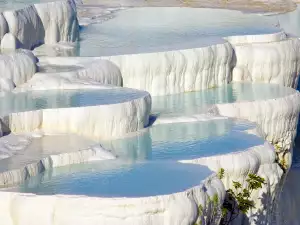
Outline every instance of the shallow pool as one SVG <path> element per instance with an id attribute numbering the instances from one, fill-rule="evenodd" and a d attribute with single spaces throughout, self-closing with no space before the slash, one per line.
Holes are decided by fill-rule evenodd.
<path id="1" fill-rule="evenodd" d="M 265 17 L 254 14 L 247 14 L 237 11 L 220 9 L 161 7 L 134 8 L 120 11 L 114 15 L 114 18 L 102 23 L 91 24 L 82 28 L 80 35 L 80 44 L 79 55 L 84 56 L 104 56 L 124 54 L 165 51 L 183 49 L 202 47 L 225 42 L 222 37 L 238 35 L 244 35 L 265 34 L 278 32 L 281 30 L 276 27 L 278 21 L 273 17 Z"/>
<path id="2" fill-rule="evenodd" d="M 208 121 L 179 123 L 161 124 L 153 126 L 143 132 L 136 133 L 136 135 L 121 139 L 102 142 L 103 146 L 115 153 L 118 157 L 133 160 L 179 160 L 192 159 L 230 153 L 244 150 L 248 148 L 263 144 L 264 140 L 257 136 L 242 131 L 255 128 L 254 124 L 249 122 L 245 122 L 228 119 L 213 119 Z"/>
<path id="3" fill-rule="evenodd" d="M 6 115 L 10 113 L 29 111 L 42 109 L 57 108 L 84 107 L 89 106 L 100 105 L 115 104 L 130 101 L 147 95 L 147 92 L 126 88 L 110 88 L 108 89 L 84 89 L 62 90 L 33 91 L 16 93 L 7 93 L 0 96 L 0 115 Z"/>
<path id="4" fill-rule="evenodd" d="M 295 89 L 279 86 L 281 85 L 272 84 L 254 83 L 256 84 L 248 83 L 236 83 L 230 84 L 220 87 L 194 92 L 183 93 L 165 96 L 152 97 L 152 111 L 154 114 L 165 115 L 187 115 L 204 112 L 207 108 L 213 104 L 224 103 L 229 103 L 241 101 L 249 101 L 270 99 L 283 97 L 291 94 L 295 92 Z"/>
<path id="5" fill-rule="evenodd" d="M 146 163 L 144 162 L 132 164 L 130 162 L 113 160 L 95 163 L 81 164 L 68 166 L 54 169 L 28 180 L 17 188 L 12 191 L 27 192 L 45 195 L 61 194 L 80 195 L 108 197 L 141 197 L 170 194 L 183 191 L 193 187 L 199 185 L 201 181 L 213 173 L 206 167 L 198 165 L 175 163 L 177 162 L 156 162 Z M 177 181 L 180 177 L 180 182 Z"/>

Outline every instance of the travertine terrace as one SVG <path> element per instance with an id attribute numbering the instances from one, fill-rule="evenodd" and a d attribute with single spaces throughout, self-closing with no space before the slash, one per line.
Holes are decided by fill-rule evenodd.
<path id="1" fill-rule="evenodd" d="M 236 219 L 233 224 L 274 224 L 273 219 L 281 189 L 290 168 L 300 109 L 300 95 L 297 90 L 300 68 L 300 43 L 296 33 L 292 33 L 284 13 L 279 16 L 248 14 L 227 9 L 247 8 L 242 1 L 225 5 L 203 1 L 190 5 L 173 1 L 163 1 L 155 4 L 126 1 L 103 1 L 107 8 L 98 6 L 99 1 L 84 1 L 62 0 L 7 8 L 0 13 L 0 40 L 2 53 L 0 57 L 0 116 L 1 120 L 0 157 L 0 223 L 4 225 L 94 225 L 98 224 L 117 225 L 170 225 L 219 224 L 224 196 L 234 180 L 244 183 L 248 174 L 253 173 L 265 178 L 266 183 L 260 191 L 252 193 L 256 208 Z M 291 2 L 272 1 L 272 6 L 264 2 L 248 3 L 247 7 L 253 11 L 285 12 L 296 10 L 296 4 Z M 217 175 L 221 168 L 225 169 L 225 176 L 221 181 Z M 275 223 L 282 224 L 278 218 Z"/>

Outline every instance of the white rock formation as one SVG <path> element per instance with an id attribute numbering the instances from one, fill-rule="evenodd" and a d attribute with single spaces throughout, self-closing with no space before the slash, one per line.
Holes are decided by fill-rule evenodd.
<path id="1" fill-rule="evenodd" d="M 191 49 L 175 51 L 151 53 L 103 57 L 101 58 L 109 60 L 119 67 L 123 78 L 123 86 L 143 90 L 150 92 L 152 96 L 159 95 L 164 95 L 191 91 L 195 91 L 214 87 L 226 84 L 231 81 L 231 60 L 233 52 L 229 43 L 225 43 L 196 49 Z M 63 65 L 76 65 L 85 64 L 89 61 L 96 60 L 101 59 L 96 57 L 84 57 L 64 58 L 58 57 L 54 58 L 48 57 L 44 57 L 40 59 L 43 63 Z"/>
<path id="2" fill-rule="evenodd" d="M 267 224 L 271 223 L 275 207 L 274 203 L 275 203 L 282 187 L 281 180 L 283 175 L 283 171 L 276 162 L 276 155 L 273 148 L 270 144 L 266 143 L 263 145 L 254 147 L 240 152 L 201 158 L 197 159 L 180 161 L 186 163 L 194 163 L 208 166 L 212 171 L 218 172 L 222 167 L 225 171 L 225 175 L 222 180 L 226 190 L 232 187 L 232 181 L 238 181 L 245 185 L 246 179 L 249 173 L 257 174 L 265 179 L 266 184 L 258 191 L 253 192 L 251 196 L 255 203 L 256 208 L 249 212 L 247 216 L 242 216 L 235 220 L 233 224 L 244 224 L 245 218 L 248 218 L 250 224 L 257 225 L 257 220 L 262 224 Z"/>
<path id="3" fill-rule="evenodd" d="M 64 0 L 66 1 L 50 2 L 51 3 L 36 4 L 34 5 L 41 21 L 43 25 L 45 35 L 44 38 L 44 43 L 49 44 L 53 44 L 59 42 L 72 42 L 76 41 L 79 35 L 79 27 L 78 23 L 76 10 L 76 6 L 73 0 Z"/>
<path id="4" fill-rule="evenodd" d="M 298 78 L 300 71 L 300 40 L 296 39 L 287 39 L 278 42 L 262 43 L 254 43 L 250 42 L 246 44 L 236 44 L 233 42 L 236 60 L 232 74 L 232 81 L 249 81 L 253 82 L 276 83 L 284 86 L 296 88 L 298 84 Z"/>
<path id="5" fill-rule="evenodd" d="M 116 102 L 111 103 L 108 101 L 103 100 L 103 103 L 99 102 L 98 105 L 86 106 L 81 106 L 66 108 L 51 108 L 32 111 L 10 113 L 6 111 L 8 118 L 5 122 L 12 132 L 32 132 L 37 130 L 41 130 L 47 133 L 74 133 L 96 139 L 107 139 L 115 137 L 120 137 L 127 133 L 136 131 L 143 128 L 148 125 L 151 106 L 151 97 L 147 92 L 125 89 L 129 91 L 128 99 L 122 99 Z M 28 101 L 28 105 L 30 105 L 32 100 L 29 97 Z M 101 91 L 99 91 L 98 95 L 101 95 Z M 135 95 L 131 94 L 135 92 Z"/>
<path id="6" fill-rule="evenodd" d="M 24 84 L 18 87 L 15 91 L 39 90 L 60 89 L 85 88 L 113 88 L 113 86 L 122 86 L 123 80 L 119 68 L 111 62 L 106 60 L 91 60 L 91 62 L 85 62 L 77 65 L 75 60 L 73 65 L 70 59 L 70 65 L 66 65 L 62 66 L 58 64 L 52 64 L 42 63 L 40 68 L 47 71 L 38 72 L 34 75 L 31 80 Z M 105 87 L 104 85 L 114 85 L 110 87 L 109 86 Z M 51 72 L 52 69 L 56 72 Z"/>
<path id="7" fill-rule="evenodd" d="M 300 93 L 295 91 L 295 93 L 282 98 L 259 101 L 230 103 L 224 104 L 218 104 L 212 107 L 211 111 L 214 111 L 224 116 L 245 119 L 257 123 L 265 134 L 264 138 L 273 144 L 276 144 L 279 148 L 277 149 L 280 159 L 284 159 L 287 168 L 291 165 L 291 150 L 297 130 L 297 127 L 300 110 Z"/>
<path id="8" fill-rule="evenodd" d="M 244 81 L 274 83 L 296 88 L 299 71 L 299 39 L 287 39 L 284 32 L 265 35 L 232 36 L 225 38 L 232 44 L 226 43 L 200 48 L 174 51 L 103 57 L 117 65 L 95 58 L 43 58 L 42 62 L 53 66 L 58 65 L 70 66 L 70 70 L 53 72 L 47 71 L 36 73 L 36 59 L 28 52 L 0 56 L 0 69 L 3 75 L 0 79 L 0 89 L 7 92 L 17 86 L 16 91 L 82 88 L 116 88 L 122 86 L 145 90 L 154 95 L 164 95 L 210 88 L 234 81 Z M 161 196 L 142 198 L 92 198 L 81 196 L 39 196 L 27 194 L 0 192 L 0 221 L 6 225 L 20 225 L 61 224 L 65 225 L 100 224 L 151 224 L 190 225 L 196 221 L 206 224 L 217 224 L 218 218 L 213 215 L 208 197 L 217 193 L 220 205 L 224 199 L 225 189 L 220 181 L 213 174 L 200 185 L 184 192 Z M 144 91 L 139 97 L 114 104 L 106 104 L 83 107 L 49 109 L 21 112 L 8 113 L 3 121 L 12 132 L 36 132 L 37 137 L 40 133 L 73 133 L 97 139 L 107 139 L 120 137 L 130 132 L 138 131 L 148 125 L 151 105 L 151 96 Z M 78 38 L 78 24 L 73 0 L 55 3 L 39 4 L 19 10 L 3 12 L 0 16 L 0 24 L 3 28 L 0 33 L 2 49 L 23 47 L 31 49 L 43 43 L 72 42 Z M 275 201 L 281 188 L 283 172 L 277 163 L 274 149 L 269 143 L 260 145 L 234 153 L 181 161 L 181 162 L 205 165 L 215 172 L 224 167 L 226 173 L 223 181 L 226 188 L 230 188 L 234 179 L 244 183 L 248 173 L 254 173 L 266 178 L 266 185 L 258 192 L 253 193 L 252 197 L 255 201 L 257 208 L 250 212 L 250 224 L 257 224 L 255 220 L 266 224 L 270 223 Z M 285 161 L 287 169 L 291 162 L 291 152 L 300 110 L 300 94 L 296 93 L 282 98 L 260 101 L 217 104 L 211 110 L 219 115 L 247 119 L 258 124 L 260 129 L 248 131 L 262 136 L 272 143 L 278 145 L 279 159 Z M 20 182 L 49 168 L 87 161 L 115 158 L 111 154 L 100 147 L 74 152 L 40 155 L 31 162 L 26 162 L 22 167 L 15 161 L 15 167 L 0 173 L 0 185 L 3 186 Z M 5 152 L 5 157 L 11 156 L 17 152 L 27 148 L 31 140 L 19 138 L 20 143 L 13 146 L 6 142 L 12 135 L 0 139 L 0 152 Z M 177 117 L 177 122 L 206 120 L 203 116 Z M 174 119 L 162 118 L 156 123 L 170 123 Z M 204 208 L 203 214 L 199 213 L 198 204 Z M 158 133 L 161 140 L 169 136 Z M 241 224 L 244 218 L 239 218 L 236 223 Z M 37 212 L 37 217 L 32 217 L 32 211 Z M 181 130 L 177 132 L 188 132 Z"/>
<path id="9" fill-rule="evenodd" d="M 149 91 L 152 96 L 173 94 L 183 92 L 194 91 L 219 86 L 228 83 L 231 78 L 230 65 L 233 52 L 231 46 L 227 43 L 200 48 L 175 51 L 151 53 L 105 57 L 115 63 L 120 68 L 123 79 L 123 86 Z"/>
<path id="10" fill-rule="evenodd" d="M 27 49 L 32 49 L 37 46 L 43 44 L 51 44 L 59 42 L 74 41 L 78 39 L 78 30 L 79 28 L 76 13 L 75 3 L 71 0 L 65 0 L 65 1 L 37 4 L 26 7 L 22 9 L 3 12 L 2 23 L 4 27 L 1 36 L 4 42 L 1 46 L 2 49 L 7 48 L 11 48 L 15 49 L 21 47 Z M 6 30 L 11 34 L 8 36 L 4 35 Z M 8 29 L 4 29 L 7 22 Z"/>
<path id="11" fill-rule="evenodd" d="M 7 157 L 0 160 L 1 167 L 0 168 L 0 186 L 2 187 L 10 185 L 17 184 L 50 168 L 85 162 L 89 161 L 102 160 L 115 159 L 115 156 L 111 152 L 107 151 L 100 145 L 96 145 L 94 141 L 75 135 L 58 135 L 35 137 L 36 135 L 29 133 L 26 135 L 15 135 L 11 134 L 0 138 L 0 153 L 5 155 L 0 155 Z M 60 143 L 59 146 L 54 143 Z"/>
<path id="12" fill-rule="evenodd" d="M 0 55 L 0 74 L 1 72 L 0 81 L 0 91 L 11 91 L 14 87 L 24 83 L 28 80 L 35 74 L 36 70 L 36 64 L 37 60 L 33 54 L 29 51 L 24 50 L 20 50 L 13 53 Z"/>
<path id="13" fill-rule="evenodd" d="M 0 203 L 1 216 L 1 221 L 7 225 L 15 225 L 16 221 L 20 225 L 26 224 L 37 225 L 41 223 L 52 225 L 56 224 L 73 225 L 83 225 L 81 224 L 95 225 L 101 223 L 106 224 L 117 225 L 121 224 L 128 225 L 154 224 L 159 225 L 192 225 L 196 220 L 202 224 L 207 224 L 218 225 L 219 219 L 213 211 L 214 207 L 218 208 L 223 201 L 225 194 L 225 190 L 223 185 L 216 175 L 211 175 L 204 180 L 197 186 L 182 192 L 175 193 L 168 195 L 162 195 L 150 197 L 122 198 L 107 198 L 80 196 L 57 195 L 47 196 L 41 196 L 30 194 L 24 194 L 8 192 L 0 192 L 0 196 L 2 200 Z M 218 196 L 218 205 L 214 205 L 211 200 L 215 194 Z M 34 219 L 28 212 L 32 212 L 32 210 L 39 212 Z M 46 204 L 46 208 L 41 209 L 40 203 Z M 197 209 L 200 204 L 203 209 L 202 213 Z M 219 216 L 220 210 L 216 210 Z"/>
<path id="14" fill-rule="evenodd" d="M 6 33 L 1 40 L 1 49 L 3 50 L 7 49 L 14 50 L 21 47 L 21 45 L 17 39 L 14 35 L 10 33 Z"/>

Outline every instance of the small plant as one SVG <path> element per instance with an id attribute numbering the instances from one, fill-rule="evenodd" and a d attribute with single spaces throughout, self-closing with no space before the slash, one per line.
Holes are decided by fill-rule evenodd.
<path id="1" fill-rule="evenodd" d="M 247 184 L 244 189 L 240 182 L 233 181 L 233 189 L 226 190 L 226 196 L 222 208 L 222 218 L 219 225 L 226 225 L 230 224 L 233 220 L 237 218 L 240 213 L 246 214 L 250 209 L 255 208 L 255 204 L 253 200 L 250 199 L 251 195 L 254 190 L 262 189 L 262 186 L 265 182 L 264 178 L 254 174 L 248 174 L 248 178 L 246 180 Z M 218 171 L 218 175 L 221 180 L 224 176 L 224 169 L 221 168 L 219 172 Z"/>
<path id="2" fill-rule="evenodd" d="M 212 212 L 211 216 L 207 222 L 209 224 L 214 224 L 213 221 L 217 219 L 218 219 L 220 207 L 219 206 L 219 198 L 217 194 L 215 194 L 211 199 L 208 195 L 208 199 L 206 203 L 206 209 L 209 208 L 209 205 L 212 206 Z M 194 223 L 194 225 L 201 225 L 202 223 L 202 219 L 200 218 L 203 214 L 204 213 L 204 209 L 202 205 L 199 205 L 198 207 L 199 223 Z"/>
<path id="3" fill-rule="evenodd" d="M 218 174 L 219 179 L 223 179 L 224 178 L 225 170 L 222 168 L 221 168 L 218 173 L 217 176 Z"/>

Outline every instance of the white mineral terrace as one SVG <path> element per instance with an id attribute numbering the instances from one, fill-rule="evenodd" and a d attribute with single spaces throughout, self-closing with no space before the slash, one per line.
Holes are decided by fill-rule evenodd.
<path id="1" fill-rule="evenodd" d="M 154 1 L 110 0 L 69 0 L 47 1 L 25 0 L 20 2 L 8 1 L 0 2 L 0 73 L 0 225 L 208 225 L 220 225 L 221 209 L 227 190 L 232 187 L 232 181 L 239 181 L 244 186 L 249 172 L 265 178 L 265 183 L 261 189 L 250 194 L 256 206 L 246 214 L 240 214 L 232 224 L 237 225 L 259 224 L 298 225 L 300 220 L 293 209 L 298 207 L 298 198 L 291 198 L 290 190 L 294 191 L 291 179 L 299 173 L 293 169 L 289 175 L 300 109 L 300 95 L 297 90 L 300 70 L 299 10 L 293 2 L 280 0 L 247 2 L 241 0 L 222 2 L 201 0 L 186 2 L 174 0 Z M 221 180 L 217 174 L 222 167 L 226 172 Z M 248 9 L 247 13 L 228 9 Z M 284 206 L 277 206 L 280 198 Z M 284 197 L 292 201 L 283 201 Z"/>

